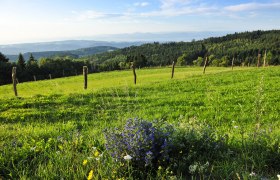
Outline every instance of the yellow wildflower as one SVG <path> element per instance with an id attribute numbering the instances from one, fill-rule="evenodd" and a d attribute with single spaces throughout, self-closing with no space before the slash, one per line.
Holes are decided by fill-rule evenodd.
<path id="1" fill-rule="evenodd" d="M 93 178 L 93 171 L 92 169 L 89 173 L 88 178 L 87 176 L 87 180 L 92 180 Z"/>
<path id="2" fill-rule="evenodd" d="M 94 156 L 97 157 L 98 157 L 100 153 L 99 152 L 97 149 L 94 153 Z"/>
<path id="3" fill-rule="evenodd" d="M 83 166 L 85 166 L 88 162 L 89 161 L 85 159 L 83 162 Z"/>

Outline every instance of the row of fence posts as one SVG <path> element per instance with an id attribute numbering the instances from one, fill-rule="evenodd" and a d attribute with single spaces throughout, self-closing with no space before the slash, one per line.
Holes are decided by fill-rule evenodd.
<path id="1" fill-rule="evenodd" d="M 16 75 L 16 67 L 13 67 L 12 71 L 12 75 L 13 89 L 16 97 L 17 96 L 18 96 L 17 90 L 17 86 L 18 82 Z M 88 68 L 87 66 L 83 66 L 84 85 L 84 89 L 87 89 L 88 81 Z M 136 70 L 135 69 L 136 67 L 134 63 L 132 63 L 131 67 L 133 72 L 134 80 L 134 84 L 136 84 L 137 80 Z M 209 59 L 207 55 L 205 58 L 203 70 L 203 74 L 205 74 L 206 68 L 208 65 L 208 63 Z M 173 60 L 172 65 L 171 79 L 173 79 L 174 75 L 175 67 L 175 60 L 174 62 Z M 259 51 L 258 56 L 258 60 L 257 67 L 261 66 L 260 65 L 260 61 L 261 55 Z M 266 52 L 265 50 L 264 61 L 263 65 L 265 68 L 266 64 Z M 235 58 L 233 57 L 231 66 L 232 70 L 233 70 Z M 51 73 L 50 75 L 49 73 L 49 78 L 52 79 Z M 32 76 L 34 77 L 34 81 L 36 81 L 36 76 Z M 64 75 L 64 70 L 63 73 Z"/>

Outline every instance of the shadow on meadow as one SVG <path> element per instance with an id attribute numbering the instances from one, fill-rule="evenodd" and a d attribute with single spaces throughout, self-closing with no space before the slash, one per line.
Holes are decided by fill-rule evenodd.
<path id="1" fill-rule="evenodd" d="M 21 123 L 25 122 L 36 123 L 45 122 L 54 123 L 64 121 L 73 120 L 78 121 L 82 120 L 89 121 L 93 120 L 98 121 L 102 121 L 105 117 L 103 116 L 108 116 L 108 119 L 112 119 L 117 118 L 120 114 L 127 113 L 134 111 L 136 106 L 145 101 L 145 103 L 149 103 L 149 100 L 145 100 L 135 97 L 136 92 L 129 89 L 122 90 L 118 89 L 112 90 L 106 89 L 97 93 L 79 94 L 71 94 L 66 96 L 58 94 L 47 96 L 38 95 L 30 98 L 15 98 L 3 100 L 0 101 L 0 111 L 1 113 L 0 118 L 2 123 Z"/>

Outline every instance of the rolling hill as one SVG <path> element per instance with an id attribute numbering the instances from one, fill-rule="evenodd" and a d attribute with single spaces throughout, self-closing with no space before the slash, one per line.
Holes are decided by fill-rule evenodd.
<path id="1" fill-rule="evenodd" d="M 99 53 L 114 51 L 114 50 L 118 49 L 118 48 L 110 46 L 97 46 L 95 47 L 91 47 L 78 49 L 74 50 L 60 51 L 52 51 L 34 52 L 28 52 L 23 54 L 24 58 L 27 59 L 28 59 L 31 53 L 34 57 L 35 59 L 39 59 L 43 57 L 53 57 L 57 56 L 64 57 L 69 56 L 73 58 L 79 58 L 85 56 L 93 55 Z M 11 61 L 16 61 L 18 57 L 18 55 L 7 55 L 7 56 L 10 60 Z"/>

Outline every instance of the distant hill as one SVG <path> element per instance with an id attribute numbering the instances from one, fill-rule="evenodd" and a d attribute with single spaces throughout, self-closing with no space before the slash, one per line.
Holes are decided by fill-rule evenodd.
<path id="1" fill-rule="evenodd" d="M 0 52 L 1 52 L 6 55 L 17 55 L 20 53 L 34 52 L 53 51 L 65 51 L 78 49 L 92 47 L 105 46 L 109 46 L 113 47 L 120 48 L 128 47 L 134 45 L 140 45 L 144 43 L 142 42 L 115 42 L 103 41 L 83 40 L 68 40 L 66 41 L 45 42 L 39 43 L 32 43 L 16 44 L 4 45 L 0 45 Z"/>
<path id="2" fill-rule="evenodd" d="M 97 64 L 99 64 L 103 71 L 105 69 L 109 70 L 120 69 L 128 67 L 129 61 L 133 61 L 140 60 L 144 62 L 140 65 L 141 67 L 148 66 L 163 66 L 172 64 L 172 61 L 176 61 L 181 56 L 181 65 L 202 65 L 206 54 L 210 59 L 209 64 L 213 66 L 230 66 L 233 58 L 235 58 L 234 65 L 251 65 L 256 66 L 258 63 L 258 55 L 261 54 L 260 61 L 261 63 L 267 54 L 266 61 L 272 65 L 280 65 L 280 30 L 274 30 L 264 31 L 258 30 L 258 31 L 234 33 L 219 37 L 213 37 L 201 40 L 188 42 L 173 42 L 159 43 L 157 42 L 144 44 L 140 46 L 133 46 L 124 48 L 111 52 L 107 52 L 99 54 L 93 55 L 93 57 L 82 57 L 83 60 L 95 59 Z M 145 58 L 142 58 L 135 57 L 137 56 L 141 56 Z"/>
<path id="3" fill-rule="evenodd" d="M 24 53 L 23 54 L 24 58 L 27 60 L 30 56 L 31 53 L 35 57 L 33 58 L 38 59 L 44 57 L 53 57 L 57 56 L 64 57 L 68 56 L 74 58 L 80 58 L 80 57 L 92 55 L 105 52 L 110 52 L 118 49 L 119 48 L 108 46 L 99 46 L 95 47 L 83 48 L 80 49 L 64 51 L 51 51 L 35 52 L 30 52 Z M 6 57 L 8 57 L 10 61 L 16 61 L 18 57 L 18 55 L 6 55 Z"/>

